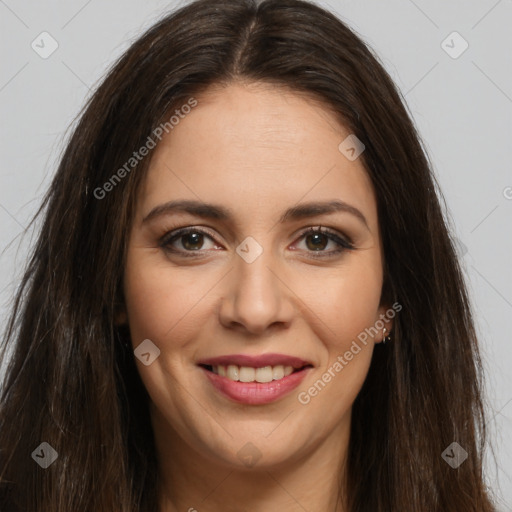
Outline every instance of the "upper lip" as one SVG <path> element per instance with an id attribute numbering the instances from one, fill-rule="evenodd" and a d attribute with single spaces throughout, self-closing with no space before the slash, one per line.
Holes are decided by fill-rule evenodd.
<path id="1" fill-rule="evenodd" d="M 299 357 L 275 353 L 267 353 L 269 354 L 253 355 L 240 354 L 224 355 L 201 360 L 197 364 L 201 365 L 216 366 L 222 365 L 223 366 L 233 365 L 259 368 L 267 366 L 278 366 L 276 365 L 291 366 L 294 368 L 301 368 L 308 365 L 312 365 L 312 363 Z"/>

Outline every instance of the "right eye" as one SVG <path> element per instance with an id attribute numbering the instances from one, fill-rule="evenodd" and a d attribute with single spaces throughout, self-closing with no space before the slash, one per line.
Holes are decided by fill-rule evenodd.
<path id="1" fill-rule="evenodd" d="M 159 245 L 165 250 L 169 252 L 187 257 L 196 257 L 201 255 L 199 254 L 194 254 L 207 249 L 202 249 L 205 237 L 215 242 L 212 236 L 204 230 L 196 228 L 189 227 L 167 232 L 162 238 Z M 176 248 L 176 242 L 178 242 L 181 248 Z"/>

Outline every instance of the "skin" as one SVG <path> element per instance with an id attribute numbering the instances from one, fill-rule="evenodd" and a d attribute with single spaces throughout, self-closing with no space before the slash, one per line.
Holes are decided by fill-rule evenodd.
<path id="1" fill-rule="evenodd" d="M 337 148 L 349 133 L 325 106 L 290 91 L 269 85 L 237 82 L 197 97 L 199 103 L 154 149 L 146 179 L 139 193 L 137 208 L 129 239 L 124 284 L 126 308 L 121 321 L 128 321 L 134 348 L 148 338 L 160 349 L 160 354 L 148 367 L 136 358 L 138 370 L 151 399 L 151 417 L 160 465 L 160 512 L 226 512 L 284 510 L 292 512 L 345 510 L 337 486 L 344 473 L 352 405 L 367 375 L 374 345 L 382 340 L 382 329 L 361 350 L 306 406 L 298 401 L 298 394 L 309 389 L 366 328 L 374 325 L 391 306 L 380 303 L 383 279 L 383 263 L 375 194 L 360 158 L 350 162 Z M 220 355 L 240 353 L 255 355 L 272 352 L 299 356 L 315 365 L 298 388 L 276 402 L 265 405 L 239 405 L 220 394 L 206 378 L 197 360 Z M 144 217 L 157 205 L 181 198 L 218 204 L 233 209 L 232 220 L 206 219 L 186 213 L 170 213 L 143 223 Z M 325 214 L 279 224 L 278 219 L 286 209 L 299 203 L 340 199 L 360 210 L 369 226 L 347 211 Z M 182 253 L 202 253 L 202 257 L 190 258 L 167 252 L 158 243 L 166 233 L 184 227 L 202 228 L 212 235 L 197 239 L 185 236 L 174 240 L 171 246 Z M 354 249 L 334 254 L 338 246 L 327 237 L 301 236 L 305 228 L 324 226 L 353 241 Z M 250 235 L 264 250 L 256 260 L 249 264 L 235 252 L 238 245 Z M 260 458 L 250 468 L 236 453 L 250 441 Z M 315 246 L 334 257 L 315 258 Z M 392 320 L 385 325 L 391 331 Z"/>

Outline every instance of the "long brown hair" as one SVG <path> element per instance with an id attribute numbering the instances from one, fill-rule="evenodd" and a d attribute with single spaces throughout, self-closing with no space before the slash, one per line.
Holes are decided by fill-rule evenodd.
<path id="1" fill-rule="evenodd" d="M 148 410 L 148 395 L 139 377 L 131 350 L 126 349 L 129 331 L 114 324 L 118 305 L 123 302 L 122 280 L 126 248 L 137 193 L 151 158 L 142 159 L 101 197 L 100 190 L 171 113 L 211 85 L 228 84 L 236 80 L 264 82 L 281 86 L 324 102 L 367 147 L 361 158 L 375 188 L 385 261 L 384 301 L 399 301 L 403 308 L 395 319 L 392 343 L 376 346 L 368 377 L 354 404 L 348 463 L 348 512 L 461 512 L 493 510 L 481 469 L 485 438 L 481 367 L 471 309 L 440 192 L 419 137 L 399 93 L 377 57 L 338 17 L 309 2 L 297 0 L 199 0 L 183 7 L 155 24 L 117 61 L 84 108 L 65 149 L 55 176 L 35 218 L 43 217 L 42 228 L 27 265 L 3 341 L 3 350 L 12 349 L 0 398 L 0 507 L 1 511 L 62 512 L 157 512 L 157 461 Z M 455 470 L 440 455 L 454 441 L 467 452 L 467 459 Z M 44 470 L 31 455 L 45 441 L 59 454 L 57 460 Z"/>

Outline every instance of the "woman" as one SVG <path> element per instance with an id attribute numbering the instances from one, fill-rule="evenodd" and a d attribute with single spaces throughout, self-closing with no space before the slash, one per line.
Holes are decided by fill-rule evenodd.
<path id="1" fill-rule="evenodd" d="M 230 511 L 295 510 L 359 512 L 494 511 L 481 471 L 485 435 L 479 354 L 467 293 L 438 196 L 442 198 L 413 125 L 389 76 L 367 46 L 337 18 L 313 4 L 295 0 L 263 1 L 199 0 L 162 19 L 127 50 L 86 105 L 39 213 L 45 219 L 16 300 L 4 345 L 13 349 L 0 400 L 1 511 Z"/>

